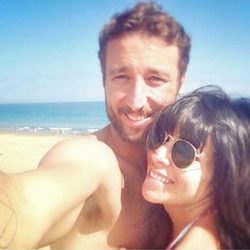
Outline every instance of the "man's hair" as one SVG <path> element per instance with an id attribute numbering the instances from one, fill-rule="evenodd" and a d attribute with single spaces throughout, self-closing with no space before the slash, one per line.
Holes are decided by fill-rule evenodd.
<path id="1" fill-rule="evenodd" d="M 108 42 L 112 39 L 121 37 L 128 34 L 135 33 L 141 33 L 141 34 L 153 37 L 159 37 L 169 45 L 174 45 L 178 47 L 179 53 L 179 79 L 185 74 L 189 61 L 189 57 L 191 45 L 190 37 L 186 32 L 181 24 L 179 23 L 171 16 L 166 12 L 162 10 L 161 6 L 156 3 L 152 1 L 153 2 L 141 2 L 136 5 L 132 8 L 125 11 L 121 13 L 115 14 L 108 24 L 104 26 L 99 36 L 99 59 L 100 59 L 103 76 L 104 81 L 105 79 L 105 55 L 106 49 Z"/>

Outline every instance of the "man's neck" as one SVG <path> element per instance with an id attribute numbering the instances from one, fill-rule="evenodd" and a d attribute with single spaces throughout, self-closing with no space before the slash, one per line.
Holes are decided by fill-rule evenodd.
<path id="1" fill-rule="evenodd" d="M 116 131 L 112 126 L 113 125 L 109 125 L 97 133 L 96 134 L 98 139 L 100 139 L 111 147 L 117 156 L 132 164 L 137 166 L 140 165 L 146 168 L 147 161 L 146 160 L 146 149 L 145 145 L 141 144 L 133 143 L 125 141 Z"/>

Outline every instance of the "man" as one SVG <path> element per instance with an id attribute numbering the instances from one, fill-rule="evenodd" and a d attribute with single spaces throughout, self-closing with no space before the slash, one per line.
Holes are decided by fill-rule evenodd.
<path id="1" fill-rule="evenodd" d="M 50 244 L 52 249 L 97 249 L 112 248 L 143 249 L 155 249 L 164 248 L 171 235 L 169 226 L 166 222 L 166 216 L 162 207 L 147 203 L 142 197 L 141 188 L 146 172 L 146 155 L 145 142 L 154 118 L 161 109 L 174 101 L 184 80 L 185 74 L 189 59 L 190 39 L 181 25 L 154 3 L 139 3 L 135 7 L 120 14 L 115 15 L 102 31 L 99 38 L 100 49 L 99 54 L 102 70 L 107 112 L 111 124 L 92 135 L 78 139 L 66 140 L 53 147 L 42 159 L 37 170 L 32 171 L 12 176 L 5 186 L 17 216 L 17 230 L 13 239 L 8 247 L 32 248 Z"/>

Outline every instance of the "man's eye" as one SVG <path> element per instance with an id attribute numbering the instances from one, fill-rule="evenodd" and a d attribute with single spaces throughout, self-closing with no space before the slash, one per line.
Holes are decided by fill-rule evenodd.
<path id="1" fill-rule="evenodd" d="M 114 76 L 114 80 L 128 80 L 129 78 L 129 76 L 124 74 L 122 74 L 120 75 Z"/>
<path id="2" fill-rule="evenodd" d="M 161 77 L 156 76 L 152 76 L 150 77 L 149 77 L 147 81 L 148 81 L 149 84 L 157 85 L 161 85 L 167 82 L 167 80 Z"/>
<path id="3" fill-rule="evenodd" d="M 128 76 L 124 74 L 123 75 L 119 75 L 118 78 L 123 79 L 128 79 Z"/>

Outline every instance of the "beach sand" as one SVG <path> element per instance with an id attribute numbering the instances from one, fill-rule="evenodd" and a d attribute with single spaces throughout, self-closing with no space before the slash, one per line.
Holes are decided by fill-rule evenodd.
<path id="1" fill-rule="evenodd" d="M 23 171 L 31 169 L 37 168 L 39 162 L 43 155 L 54 145 L 58 142 L 69 137 L 70 136 L 58 135 L 49 135 L 27 134 L 0 134 L 0 170 L 4 172 L 11 173 Z"/>
<path id="2" fill-rule="evenodd" d="M 65 139 L 71 137 L 64 135 L 49 135 L 27 134 L 10 134 L 0 133 L 0 170 L 6 173 L 13 173 L 33 169 L 37 168 L 39 162 L 43 155 L 54 145 L 58 142 Z M 49 250 L 49 247 L 44 247 L 43 250 Z"/>

